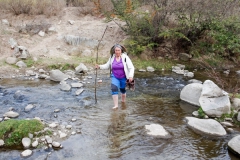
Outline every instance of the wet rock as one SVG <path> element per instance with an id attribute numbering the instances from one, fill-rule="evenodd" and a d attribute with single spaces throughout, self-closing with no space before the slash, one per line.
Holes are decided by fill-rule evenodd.
<path id="1" fill-rule="evenodd" d="M 85 89 L 78 89 L 77 91 L 76 89 L 75 95 L 77 96 L 81 94 L 84 90 Z"/>
<path id="2" fill-rule="evenodd" d="M 56 113 L 60 112 L 60 109 L 55 109 L 54 112 Z"/>
<path id="3" fill-rule="evenodd" d="M 192 83 L 187 85 L 181 90 L 180 95 L 180 99 L 191 104 L 195 105 L 200 106 L 199 101 L 200 95 L 201 97 L 202 87 L 203 85 L 199 83 Z"/>
<path id="4" fill-rule="evenodd" d="M 71 86 L 68 84 L 63 82 L 62 84 L 61 82 L 61 88 L 59 88 L 63 91 L 70 91 L 71 90 Z"/>
<path id="5" fill-rule="evenodd" d="M 229 141 L 228 144 L 228 149 L 239 156 L 240 156 L 240 144 L 239 146 L 240 142 L 240 135 L 239 135 L 237 136 L 236 136 Z"/>
<path id="6" fill-rule="evenodd" d="M 71 134 L 72 135 L 76 135 L 76 132 L 73 131 Z"/>
<path id="7" fill-rule="evenodd" d="M 21 156 L 25 158 L 31 156 L 33 154 L 32 150 L 26 149 L 28 150 L 23 151 L 21 154 Z"/>
<path id="8" fill-rule="evenodd" d="M 31 144 L 31 139 L 27 137 L 26 137 L 22 139 L 22 143 L 24 147 L 25 148 L 29 148 Z"/>
<path id="9" fill-rule="evenodd" d="M 70 121 L 74 122 L 77 121 L 77 120 L 78 119 L 74 118 Z"/>
<path id="10" fill-rule="evenodd" d="M 27 112 L 32 110 L 35 106 L 32 104 L 28 104 L 25 108 L 26 113 Z"/>
<path id="11" fill-rule="evenodd" d="M 84 85 L 81 83 L 71 83 L 71 87 L 76 88 L 80 88 Z"/>
<path id="12" fill-rule="evenodd" d="M 157 124 L 151 124 L 149 125 L 145 125 L 146 130 L 148 130 L 147 134 L 149 135 L 156 136 L 163 138 L 168 138 L 172 137 L 170 135 L 161 125 Z"/>
<path id="13" fill-rule="evenodd" d="M 72 129 L 72 125 L 68 125 L 67 124 L 66 129 Z"/>
<path id="14" fill-rule="evenodd" d="M 71 90 L 71 86 L 69 84 L 65 83 L 61 83 L 61 85 L 60 89 L 63 91 L 70 91 Z"/>
<path id="15" fill-rule="evenodd" d="M 211 136 L 224 136 L 226 135 L 226 131 L 225 130 L 220 123 L 215 120 L 211 119 L 200 119 L 192 117 L 186 117 L 188 126 L 192 129 L 197 133 L 205 134 Z"/>
<path id="16" fill-rule="evenodd" d="M 48 73 L 50 73 L 49 77 L 50 75 L 50 80 L 54 81 L 59 82 L 66 80 L 70 77 L 59 70 L 52 70 Z"/>
<path id="17" fill-rule="evenodd" d="M 59 125 L 55 123 L 52 123 L 48 125 L 50 126 L 48 127 L 53 128 L 55 128 Z"/>
<path id="18" fill-rule="evenodd" d="M 19 113 L 12 111 L 8 111 L 10 112 L 7 112 L 2 116 L 10 118 L 15 118 L 19 116 Z"/>
<path id="19" fill-rule="evenodd" d="M 75 73 L 78 74 L 82 74 L 87 73 L 88 70 L 86 66 L 82 63 L 80 63 L 75 69 Z"/>
<path id="20" fill-rule="evenodd" d="M 63 132 L 59 131 L 59 136 L 60 138 L 64 138 L 67 137 L 67 134 Z"/>
<path id="21" fill-rule="evenodd" d="M 16 91 L 13 97 L 15 98 L 13 99 L 19 100 L 23 100 L 25 97 L 19 89 L 18 91 Z"/>
<path id="22" fill-rule="evenodd" d="M 58 148 L 61 146 L 61 143 L 54 141 L 53 140 L 52 145 L 53 147 Z"/>

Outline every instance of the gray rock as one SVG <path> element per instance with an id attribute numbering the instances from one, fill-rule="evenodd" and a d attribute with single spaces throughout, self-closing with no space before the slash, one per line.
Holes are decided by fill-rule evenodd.
<path id="1" fill-rule="evenodd" d="M 220 122 L 223 126 L 228 127 L 233 127 L 233 124 L 229 122 Z"/>
<path id="2" fill-rule="evenodd" d="M 239 156 L 240 154 L 240 144 L 239 146 L 240 142 L 240 135 L 239 135 L 237 136 L 236 136 L 229 141 L 228 144 L 228 149 Z"/>
<path id="3" fill-rule="evenodd" d="M 32 147 L 36 148 L 38 145 L 39 144 L 37 140 L 32 143 Z"/>
<path id="4" fill-rule="evenodd" d="M 22 143 L 24 147 L 25 148 L 29 148 L 31 144 L 31 139 L 27 137 L 26 137 L 22 139 Z"/>
<path id="5" fill-rule="evenodd" d="M 238 98 L 233 98 L 232 101 L 232 105 L 233 109 L 238 110 L 240 109 L 240 99 Z"/>
<path id="6" fill-rule="evenodd" d="M 225 136 L 227 134 L 225 130 L 220 123 L 215 120 L 211 119 L 200 119 L 192 117 L 186 117 L 188 126 L 192 129 L 197 133 L 204 134 L 210 136 Z"/>
<path id="7" fill-rule="evenodd" d="M 54 141 L 53 140 L 52 145 L 53 147 L 58 148 L 61 146 L 61 143 Z"/>
<path id="8" fill-rule="evenodd" d="M 80 88 L 84 85 L 81 83 L 71 83 L 71 87 L 76 88 Z"/>
<path id="9" fill-rule="evenodd" d="M 187 85 L 181 90 L 180 95 L 180 99 L 191 104 L 195 105 L 200 106 L 199 101 L 200 96 L 202 91 L 202 87 L 203 85 L 199 83 L 192 83 Z"/>
<path id="10" fill-rule="evenodd" d="M 153 67 L 149 66 L 145 69 L 149 72 L 154 72 L 155 70 Z"/>
<path id="11" fill-rule="evenodd" d="M 206 80 L 203 84 L 203 86 L 201 96 L 212 97 L 219 97 L 224 96 L 226 95 L 224 91 L 216 85 L 213 81 L 209 80 Z"/>
<path id="12" fill-rule="evenodd" d="M 15 64 L 20 68 L 26 68 L 27 66 L 23 61 L 19 61 Z"/>
<path id="13" fill-rule="evenodd" d="M 32 155 L 33 154 L 32 150 L 26 149 L 28 150 L 24 150 L 21 154 L 21 156 L 25 158 L 26 157 L 28 157 Z"/>
<path id="14" fill-rule="evenodd" d="M 85 89 L 78 89 L 75 93 L 76 96 L 80 95 L 84 90 Z"/>
<path id="15" fill-rule="evenodd" d="M 2 116 L 10 118 L 15 118 L 19 116 L 19 113 L 12 111 L 8 111 L 10 112 L 7 112 Z"/>
<path id="16" fill-rule="evenodd" d="M 75 73 L 78 74 L 88 73 L 87 72 L 88 70 L 86 66 L 82 63 L 80 63 L 75 69 Z"/>
<path id="17" fill-rule="evenodd" d="M 6 63 L 12 65 L 17 63 L 17 58 L 15 57 L 7 57 L 6 59 Z"/>
<path id="18" fill-rule="evenodd" d="M 240 122 L 240 112 L 238 112 L 237 120 Z"/>
<path id="19" fill-rule="evenodd" d="M 198 117 L 199 115 L 198 111 L 195 111 L 191 114 L 195 117 Z"/>
<path id="20" fill-rule="evenodd" d="M 27 112 L 32 110 L 35 106 L 32 104 L 28 104 L 25 108 L 26 113 Z"/>
<path id="21" fill-rule="evenodd" d="M 148 125 L 145 125 L 146 130 L 148 131 L 147 133 L 148 135 L 157 136 L 163 138 L 171 138 L 171 136 L 161 125 L 157 124 L 152 124 Z"/>
<path id="22" fill-rule="evenodd" d="M 71 86 L 70 85 L 66 83 L 62 83 L 60 89 L 63 91 L 70 91 L 71 90 Z"/>
<path id="23" fill-rule="evenodd" d="M 202 81 L 194 79 L 190 79 L 192 80 L 188 80 L 188 83 L 198 83 L 202 84 Z"/>
<path id="24" fill-rule="evenodd" d="M 66 80 L 70 77 L 59 70 L 52 70 L 48 73 L 50 73 L 50 80 L 58 82 L 60 82 L 64 80 Z"/>

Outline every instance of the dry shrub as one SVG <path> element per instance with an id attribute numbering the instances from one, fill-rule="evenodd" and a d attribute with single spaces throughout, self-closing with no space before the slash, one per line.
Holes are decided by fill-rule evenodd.
<path id="1" fill-rule="evenodd" d="M 0 0 L 0 8 L 7 11 L 11 12 L 16 15 L 25 14 L 31 15 L 42 14 L 49 16 L 56 15 L 65 5 L 65 0 L 25 0 Z"/>

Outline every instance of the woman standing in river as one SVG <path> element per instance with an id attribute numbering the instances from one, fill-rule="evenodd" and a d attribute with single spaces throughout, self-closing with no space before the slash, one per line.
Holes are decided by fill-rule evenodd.
<path id="1" fill-rule="evenodd" d="M 133 80 L 134 74 L 134 67 L 132 62 L 130 58 L 125 53 L 125 48 L 122 46 L 118 44 L 116 44 L 112 47 L 111 52 L 114 52 L 110 58 L 109 58 L 108 62 L 102 65 L 98 65 L 97 63 L 96 68 L 99 69 L 111 69 L 110 75 L 111 79 L 111 91 L 114 104 L 113 110 L 118 108 L 118 93 L 120 89 L 121 95 L 121 100 L 124 104 L 126 101 L 126 81 L 130 82 L 130 84 Z"/>

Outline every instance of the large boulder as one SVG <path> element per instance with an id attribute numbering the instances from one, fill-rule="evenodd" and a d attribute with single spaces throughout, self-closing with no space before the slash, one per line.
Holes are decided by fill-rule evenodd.
<path id="1" fill-rule="evenodd" d="M 186 85 L 181 91 L 180 95 L 180 99 L 194 105 L 199 106 L 200 106 L 199 99 L 202 91 L 202 87 L 203 85 L 199 83 L 193 83 Z"/>
<path id="2" fill-rule="evenodd" d="M 200 119 L 192 117 L 186 117 L 188 126 L 192 129 L 197 133 L 204 134 L 210 136 L 225 136 L 227 134 L 225 130 L 220 123 L 215 120 L 211 119 Z"/>
<path id="3" fill-rule="evenodd" d="M 228 149 L 239 156 L 240 156 L 240 144 L 239 146 L 240 142 L 240 135 L 239 135 L 237 136 L 236 136 L 229 141 L 228 144 Z"/>
<path id="4" fill-rule="evenodd" d="M 226 92 L 219 88 L 215 83 L 210 80 L 206 80 L 203 84 L 202 92 L 200 97 L 199 100 L 200 105 L 205 113 L 206 114 L 210 117 L 219 117 L 223 114 L 229 114 L 230 112 L 230 106 L 231 108 L 230 100 Z"/>

